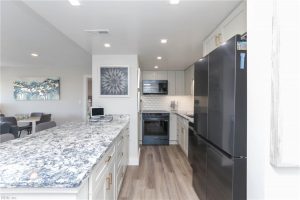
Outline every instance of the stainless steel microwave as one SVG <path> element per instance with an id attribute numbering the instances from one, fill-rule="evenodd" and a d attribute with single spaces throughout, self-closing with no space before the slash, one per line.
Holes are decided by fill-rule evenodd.
<path id="1" fill-rule="evenodd" d="M 143 94 L 146 95 L 167 95 L 168 93 L 168 81 L 166 80 L 143 80 Z"/>

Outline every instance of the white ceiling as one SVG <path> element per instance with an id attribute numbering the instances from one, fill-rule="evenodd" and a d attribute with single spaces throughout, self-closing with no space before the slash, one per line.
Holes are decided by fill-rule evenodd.
<path id="1" fill-rule="evenodd" d="M 0 67 L 34 67 L 38 68 L 45 67 L 58 67 L 71 66 L 87 67 L 91 68 L 91 66 L 86 66 L 91 64 L 91 55 L 85 51 L 41 17 L 35 13 L 27 6 L 24 3 L 16 1 L 1 1 L 1 12 L 1 63 Z M 40 57 L 32 57 L 30 53 L 38 53 Z"/>
<path id="2" fill-rule="evenodd" d="M 184 69 L 190 65 L 202 55 L 202 41 L 241 1 L 202 1 L 194 1 L 182 0 L 179 5 L 169 5 L 167 0 L 161 1 L 101 1 L 81 0 L 82 5 L 78 7 L 71 6 L 67 0 L 57 1 L 48 1 L 44 0 L 34 1 L 24 0 L 26 5 L 56 28 L 58 30 L 91 54 L 138 54 L 142 69 L 149 69 L 153 70 L 153 66 L 158 65 L 160 70 L 165 69 Z M 109 29 L 110 33 L 106 35 L 85 32 L 86 29 Z M 159 43 L 161 38 L 168 38 L 168 43 L 164 45 Z M 103 45 L 106 41 L 111 44 L 111 48 L 104 48 Z M 27 24 L 39 34 L 39 27 L 34 27 L 30 24 Z M 157 61 L 156 56 L 162 56 L 163 60 Z M 22 17 L 19 17 L 19 23 L 24 24 Z M 29 44 L 23 48 L 33 48 Z M 60 49 L 59 45 L 50 48 Z M 19 15 L 16 13 L 9 13 L 9 15 Z M 22 29 L 17 29 L 20 33 L 22 35 Z M 32 37 L 30 34 L 25 37 Z"/>

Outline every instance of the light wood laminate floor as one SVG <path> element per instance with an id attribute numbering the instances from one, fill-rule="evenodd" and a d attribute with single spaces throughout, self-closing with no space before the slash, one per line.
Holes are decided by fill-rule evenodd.
<path id="1" fill-rule="evenodd" d="M 121 200 L 199 200 L 192 186 L 192 170 L 184 153 L 178 145 L 171 145 L 169 146 L 141 146 L 140 165 L 138 166 L 128 166 L 125 177 L 118 199 Z"/>

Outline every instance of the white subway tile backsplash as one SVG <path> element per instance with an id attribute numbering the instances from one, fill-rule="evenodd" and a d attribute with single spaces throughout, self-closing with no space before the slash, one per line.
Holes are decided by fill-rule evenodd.
<path id="1" fill-rule="evenodd" d="M 177 105 L 177 110 L 179 111 L 183 111 L 191 113 L 193 113 L 193 108 L 194 100 L 193 96 L 167 96 L 149 95 L 145 95 L 141 97 L 142 103 L 141 101 L 141 106 L 142 110 L 171 110 L 170 103 L 171 105 L 171 101 L 175 101 Z"/>

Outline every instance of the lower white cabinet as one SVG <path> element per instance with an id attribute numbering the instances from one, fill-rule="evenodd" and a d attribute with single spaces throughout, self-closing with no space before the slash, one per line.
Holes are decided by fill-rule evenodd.
<path id="1" fill-rule="evenodd" d="M 116 200 L 120 191 L 126 170 L 128 164 L 129 140 L 129 128 L 130 127 L 126 126 L 118 137 L 114 143 L 105 154 L 104 156 L 94 169 L 89 179 L 89 200 Z"/>
<path id="2" fill-rule="evenodd" d="M 169 132 L 170 134 L 169 139 L 169 143 L 172 144 L 176 144 L 178 139 L 177 134 L 178 130 L 177 132 L 177 114 L 173 113 L 170 113 L 170 127 L 169 125 L 170 129 Z"/>
<path id="3" fill-rule="evenodd" d="M 181 148 L 186 155 L 187 157 L 188 155 L 188 123 L 189 123 L 187 119 L 178 115 L 177 118 L 177 133 L 178 143 Z"/>

